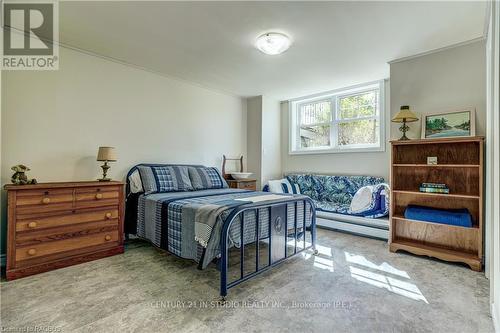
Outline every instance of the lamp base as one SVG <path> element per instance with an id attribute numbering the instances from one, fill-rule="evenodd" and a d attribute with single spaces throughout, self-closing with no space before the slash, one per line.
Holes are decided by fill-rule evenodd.
<path id="1" fill-rule="evenodd" d="M 107 161 L 105 161 L 103 165 L 101 167 L 103 171 L 103 176 L 100 180 L 99 178 L 98 181 L 107 182 L 105 181 L 110 181 L 111 179 L 106 177 L 107 175 L 107 171 L 108 171 L 110 167 L 107 163 Z"/>
<path id="2" fill-rule="evenodd" d="M 103 182 L 107 182 L 113 180 L 110 178 L 100 178 L 102 179 L 97 179 L 98 181 Z"/>
<path id="3" fill-rule="evenodd" d="M 407 120 L 403 119 L 403 124 L 399 129 L 403 134 L 401 138 L 397 141 L 402 141 L 411 140 L 406 136 L 406 132 L 409 130 L 409 126 L 406 125 L 406 121 Z"/>

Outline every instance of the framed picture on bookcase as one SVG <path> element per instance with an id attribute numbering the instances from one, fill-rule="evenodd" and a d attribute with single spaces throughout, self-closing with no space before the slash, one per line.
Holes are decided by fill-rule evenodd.
<path id="1" fill-rule="evenodd" d="M 475 136 L 475 108 L 467 108 L 465 109 L 441 112 L 423 115 L 422 130 L 421 135 L 422 139 L 456 137 L 464 137 Z"/>

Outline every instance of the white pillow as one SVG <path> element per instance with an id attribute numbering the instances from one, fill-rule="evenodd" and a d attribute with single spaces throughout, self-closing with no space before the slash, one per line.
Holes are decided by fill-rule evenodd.
<path id="1" fill-rule="evenodd" d="M 372 203 L 372 195 L 374 188 L 374 186 L 364 186 L 359 189 L 355 194 L 351 202 L 350 211 L 353 213 L 361 213 L 369 209 Z"/>
<path id="2" fill-rule="evenodd" d="M 132 193 L 139 193 L 145 191 L 143 190 L 142 181 L 140 175 L 139 170 L 136 169 L 129 177 L 130 191 Z"/>
<path id="3" fill-rule="evenodd" d="M 278 180 L 272 180 L 268 181 L 269 191 L 269 192 L 274 193 L 293 193 L 300 194 L 300 189 L 298 185 L 297 184 L 293 184 L 293 185 L 286 179 L 282 179 Z M 285 186 L 286 190 L 284 188 Z"/>
<path id="4" fill-rule="evenodd" d="M 282 186 L 282 184 L 285 180 L 286 179 L 281 179 L 279 180 L 271 180 L 268 182 L 269 188 L 269 192 L 274 193 L 284 193 Z"/>

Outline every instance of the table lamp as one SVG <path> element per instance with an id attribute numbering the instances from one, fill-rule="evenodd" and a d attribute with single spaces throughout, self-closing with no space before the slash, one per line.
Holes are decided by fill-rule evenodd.
<path id="1" fill-rule="evenodd" d="M 400 111 L 393 117 L 391 121 L 397 123 L 403 123 L 399 129 L 403 134 L 401 138 L 398 140 L 408 140 L 410 139 L 406 136 L 406 132 L 409 130 L 409 126 L 405 124 L 408 122 L 413 122 L 418 121 L 418 117 L 411 111 L 409 105 L 405 105 L 400 107 Z"/>
<path id="2" fill-rule="evenodd" d="M 100 180 L 99 178 L 98 181 L 110 181 L 111 179 L 106 177 L 107 175 L 107 171 L 108 171 L 110 167 L 107 162 L 113 162 L 117 160 L 116 155 L 115 148 L 113 147 L 99 147 L 98 153 L 97 156 L 97 161 L 103 161 L 104 163 L 101 167 L 103 171 L 103 176 Z"/>

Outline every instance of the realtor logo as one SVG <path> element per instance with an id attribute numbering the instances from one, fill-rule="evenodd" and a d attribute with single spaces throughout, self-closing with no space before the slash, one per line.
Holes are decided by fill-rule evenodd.
<path id="1" fill-rule="evenodd" d="M 58 10 L 56 1 L 39 1 L 35 2 L 27 1 L 18 1 L 2 3 L 3 22 L 2 26 L 3 30 L 3 44 L 2 61 L 1 65 L 3 70 L 54 70 L 58 69 L 58 57 L 59 53 L 58 44 L 52 42 L 58 39 Z"/>

